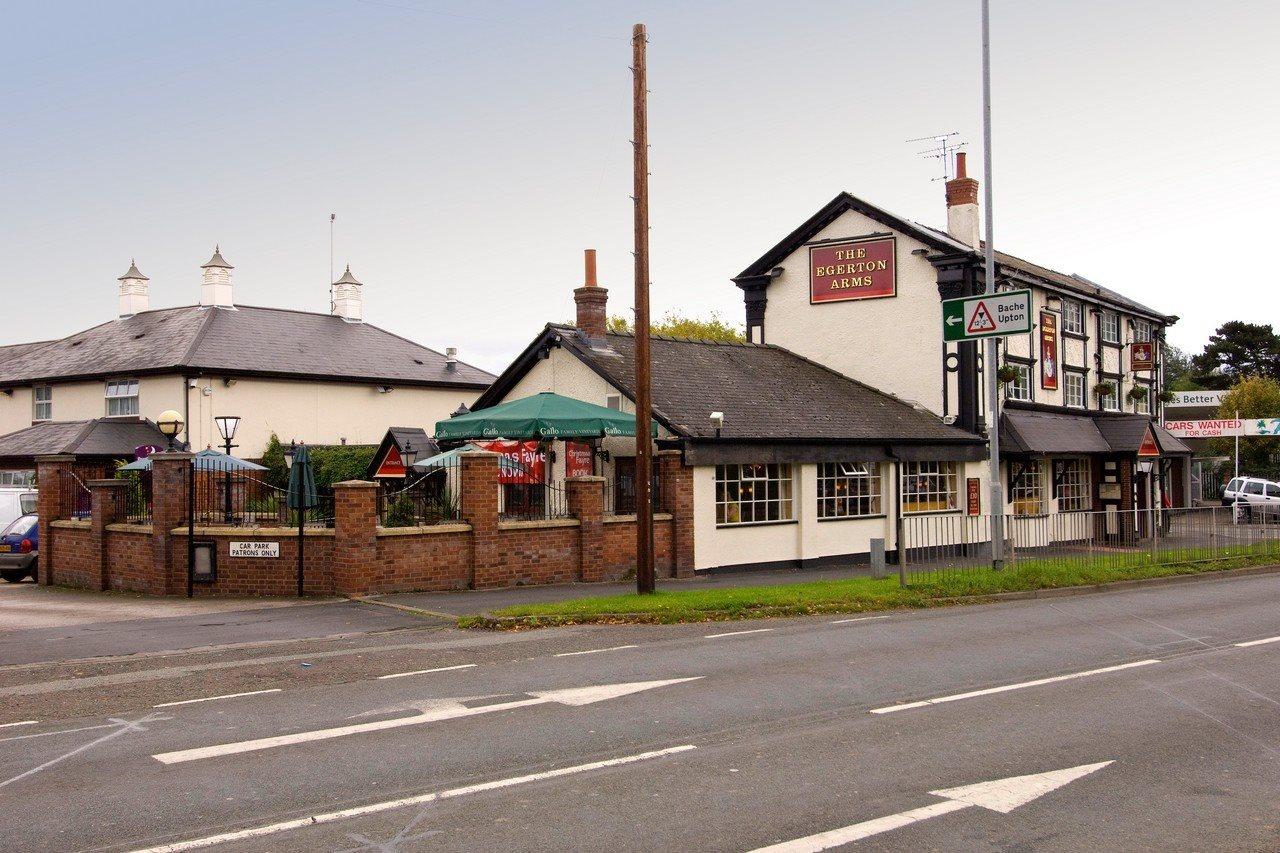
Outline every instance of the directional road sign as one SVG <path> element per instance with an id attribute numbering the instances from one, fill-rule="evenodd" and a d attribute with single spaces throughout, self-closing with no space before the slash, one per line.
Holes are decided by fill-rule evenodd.
<path id="1" fill-rule="evenodd" d="M 1019 333 L 1029 333 L 1032 326 L 1032 307 L 1030 290 L 1023 289 L 947 300 L 943 300 L 943 338 L 949 342 L 1003 336 Z"/>

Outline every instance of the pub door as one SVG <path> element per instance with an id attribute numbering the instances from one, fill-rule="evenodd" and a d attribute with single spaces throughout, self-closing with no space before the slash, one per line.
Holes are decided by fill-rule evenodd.
<path id="1" fill-rule="evenodd" d="M 619 515 L 627 515 L 636 513 L 635 494 L 635 483 L 636 461 L 635 457 L 614 457 L 614 489 L 613 494 L 614 512 Z"/>

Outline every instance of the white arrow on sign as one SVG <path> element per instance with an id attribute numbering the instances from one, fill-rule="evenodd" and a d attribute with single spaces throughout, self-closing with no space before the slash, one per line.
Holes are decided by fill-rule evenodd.
<path id="1" fill-rule="evenodd" d="M 208 758 L 262 750 L 301 743 L 330 739 L 368 732 L 379 731 L 550 703 L 557 703 L 572 706 L 582 706 L 652 689 L 696 680 L 700 677 L 694 677 L 603 685 L 529 693 L 529 698 L 475 707 L 462 704 L 462 700 L 448 699 L 423 704 L 417 714 L 406 717 L 337 727 L 157 754 L 151 756 L 164 764 L 175 764 Z"/>
<path id="2" fill-rule="evenodd" d="M 952 326 L 956 324 L 964 322 L 963 318 L 959 316 L 951 316 L 944 321 L 948 326 Z"/>
<path id="3" fill-rule="evenodd" d="M 948 813 L 975 806 L 1005 814 L 1058 788 L 1109 765 L 1112 760 L 1065 769 L 983 782 L 954 788 L 930 791 L 932 795 L 944 798 L 942 802 L 758 849 L 753 853 L 812 853 L 843 845 Z"/>

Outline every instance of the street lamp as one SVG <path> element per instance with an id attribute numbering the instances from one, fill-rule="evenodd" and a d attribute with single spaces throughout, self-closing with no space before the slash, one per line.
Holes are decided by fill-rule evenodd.
<path id="1" fill-rule="evenodd" d="M 295 440 L 291 440 L 289 447 L 283 451 L 284 459 L 287 470 L 291 469 L 294 461 L 294 456 L 296 451 L 297 445 Z"/>
<path id="2" fill-rule="evenodd" d="M 223 440 L 227 456 L 231 457 L 231 451 L 237 446 L 232 443 L 240 420 L 239 416 L 218 416 L 213 419 Z M 224 489 L 225 493 L 224 502 L 224 514 L 226 523 L 231 524 L 233 520 L 233 509 L 231 467 L 229 460 L 226 465 Z"/>
<path id="3" fill-rule="evenodd" d="M 180 413 L 174 410 L 165 410 L 160 415 L 157 421 L 158 430 L 169 440 L 167 450 L 172 453 L 175 449 L 174 439 L 182 430 L 185 424 Z"/>

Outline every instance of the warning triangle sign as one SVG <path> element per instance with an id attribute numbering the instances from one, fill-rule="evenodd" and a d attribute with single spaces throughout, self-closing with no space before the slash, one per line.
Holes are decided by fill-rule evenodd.
<path id="1" fill-rule="evenodd" d="M 1140 457 L 1158 457 L 1161 453 L 1149 426 L 1146 430 L 1137 454 Z"/>
<path id="2" fill-rule="evenodd" d="M 995 331 L 997 327 L 994 320 L 986 306 L 985 301 L 980 301 L 977 304 L 971 316 L 967 326 L 967 332 L 971 334 Z"/>

